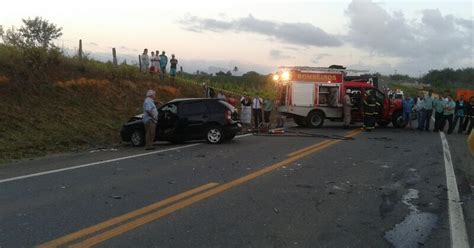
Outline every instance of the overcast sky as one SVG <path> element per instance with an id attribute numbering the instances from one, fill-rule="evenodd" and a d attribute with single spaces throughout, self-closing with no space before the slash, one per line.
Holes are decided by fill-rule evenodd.
<path id="1" fill-rule="evenodd" d="M 264 74 L 273 71 L 280 65 L 328 66 L 332 64 L 341 64 L 354 69 L 365 69 L 386 74 L 400 73 L 418 76 L 431 69 L 472 67 L 474 55 L 473 48 L 473 5 L 471 1 L 371 1 L 367 0 L 339 1 L 209 1 L 202 0 L 198 1 L 108 1 L 86 0 L 71 2 L 47 0 L 28 0 L 24 1 L 7 1 L 3 3 L 0 24 L 6 28 L 21 25 L 21 18 L 40 16 L 62 27 L 64 35 L 57 43 L 62 47 L 72 49 L 77 48 L 78 39 L 83 39 L 84 49 L 92 54 L 109 53 L 112 47 L 116 47 L 120 57 L 132 60 L 146 47 L 150 50 L 164 50 L 169 54 L 174 53 L 186 71 L 207 70 L 212 66 L 224 69 L 232 69 L 235 64 L 243 72 L 253 69 Z"/>

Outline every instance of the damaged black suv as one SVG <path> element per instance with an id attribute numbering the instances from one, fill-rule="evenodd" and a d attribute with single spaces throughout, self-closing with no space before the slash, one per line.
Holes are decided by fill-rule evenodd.
<path id="1" fill-rule="evenodd" d="M 221 143 L 224 141 L 233 139 L 242 128 L 236 108 L 223 100 L 215 99 L 210 99 L 192 98 L 190 99 L 175 99 L 165 104 L 158 109 L 159 118 L 156 127 L 155 141 L 167 141 L 175 143 L 180 143 L 191 140 L 200 140 L 205 139 L 208 143 L 215 144 Z M 126 142 L 131 142 L 133 146 L 143 146 L 145 142 L 145 128 L 142 119 L 142 114 L 129 119 L 128 123 L 124 124 L 121 131 L 121 139 Z"/>

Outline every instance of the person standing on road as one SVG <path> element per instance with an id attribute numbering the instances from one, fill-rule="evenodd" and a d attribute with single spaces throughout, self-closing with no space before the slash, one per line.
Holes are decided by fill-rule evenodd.
<path id="1" fill-rule="evenodd" d="M 252 112 L 252 103 L 248 96 L 242 96 L 241 101 L 240 99 L 241 105 L 241 120 L 244 125 L 249 126 L 250 126 L 251 122 Z"/>
<path id="2" fill-rule="evenodd" d="M 168 62 L 168 58 L 165 54 L 165 51 L 162 51 L 162 54 L 160 56 L 160 66 L 161 74 L 160 74 L 162 81 L 164 78 L 165 73 L 166 75 L 166 67 Z"/>
<path id="3" fill-rule="evenodd" d="M 364 124 L 363 126 L 366 131 L 372 131 L 375 127 L 376 117 L 375 117 L 378 113 L 376 112 L 377 106 L 377 105 L 381 105 L 376 101 L 375 92 L 376 91 L 370 90 L 368 95 L 366 99 L 364 101 Z"/>
<path id="4" fill-rule="evenodd" d="M 172 57 L 170 61 L 170 71 L 171 81 L 174 82 L 176 76 L 176 72 L 178 61 L 175 57 L 174 53 L 173 55 L 172 53 Z"/>
<path id="5" fill-rule="evenodd" d="M 351 94 L 351 90 L 347 88 L 343 103 L 344 122 L 343 128 L 347 129 L 348 128 L 350 127 L 351 119 L 351 112 L 353 104 L 352 103 L 350 95 Z"/>
<path id="6" fill-rule="evenodd" d="M 473 96 L 469 98 L 469 103 L 467 103 L 467 109 L 465 119 L 463 126 L 463 130 L 467 130 L 466 134 L 470 134 L 474 126 L 474 96 Z"/>
<path id="7" fill-rule="evenodd" d="M 262 111 L 261 107 L 263 102 L 261 98 L 257 95 L 257 96 L 253 98 L 252 103 L 252 109 L 254 120 L 255 129 L 258 129 L 259 125 L 262 121 Z"/>
<path id="8" fill-rule="evenodd" d="M 142 55 L 141 56 L 141 70 L 143 73 L 147 73 L 150 63 L 150 59 L 148 53 L 148 49 L 145 48 Z"/>
<path id="9" fill-rule="evenodd" d="M 438 132 L 442 130 L 443 121 L 444 115 L 444 103 L 445 103 L 443 98 L 440 94 L 437 99 L 434 102 L 435 113 L 435 117 L 434 132 Z"/>
<path id="10" fill-rule="evenodd" d="M 454 128 L 453 125 L 453 117 L 455 110 L 456 104 L 453 100 L 452 96 L 448 94 L 447 101 L 444 102 L 444 111 L 443 116 L 444 114 L 443 124 L 441 130 L 442 131 L 443 131 L 447 121 L 449 125 L 448 128 L 447 134 L 451 134 L 452 133 Z"/>
<path id="11" fill-rule="evenodd" d="M 424 126 L 424 130 L 426 131 L 430 131 L 430 123 L 433 110 L 434 103 L 432 96 L 432 92 L 430 89 L 424 99 L 423 110 L 423 114 L 422 129 Z"/>
<path id="12" fill-rule="evenodd" d="M 416 99 L 415 106 L 417 116 L 417 120 L 418 124 L 417 129 L 421 131 L 423 131 L 423 127 L 424 117 L 423 115 L 424 111 L 424 102 L 423 98 L 420 93 Z"/>
<path id="13" fill-rule="evenodd" d="M 407 94 L 403 100 L 402 102 L 403 114 L 403 119 L 405 123 L 407 123 L 409 129 L 413 130 L 411 116 L 413 110 L 414 104 L 413 100 L 410 98 L 408 94 Z"/>
<path id="14" fill-rule="evenodd" d="M 144 112 L 143 115 L 143 120 L 145 127 L 145 145 L 146 143 L 145 149 L 147 150 L 151 150 L 155 148 L 152 146 L 155 139 L 156 124 L 158 119 L 158 112 L 155 104 L 154 101 L 156 98 L 156 92 L 153 90 L 148 90 L 146 94 L 146 98 L 143 105 Z"/>
<path id="15" fill-rule="evenodd" d="M 268 124 L 270 123 L 270 119 L 271 113 L 274 107 L 273 101 L 271 99 L 267 98 L 266 98 L 263 103 L 264 118 L 264 122 Z"/>
<path id="16" fill-rule="evenodd" d="M 466 112 L 467 112 L 467 105 L 464 100 L 464 96 L 462 94 L 457 102 L 456 100 L 455 113 L 455 115 L 453 123 L 453 132 L 456 127 L 459 119 L 459 122 L 458 133 L 462 133 L 464 131 L 463 128 L 463 124 Z"/>

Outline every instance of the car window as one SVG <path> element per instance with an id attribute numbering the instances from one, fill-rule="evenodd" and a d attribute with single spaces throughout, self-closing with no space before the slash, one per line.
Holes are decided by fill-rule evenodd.
<path id="1" fill-rule="evenodd" d="M 224 104 L 220 103 L 223 102 L 225 102 L 220 100 L 218 101 L 207 101 L 207 105 L 209 109 L 210 113 L 219 113 L 223 112 L 226 108 Z"/>
<path id="2" fill-rule="evenodd" d="M 175 103 L 171 103 L 169 104 L 168 104 L 162 107 L 160 110 L 164 112 L 169 112 L 175 114 L 177 114 L 178 110 L 177 104 Z"/>
<path id="3" fill-rule="evenodd" d="M 193 115 L 200 115 L 207 112 L 208 111 L 206 106 L 204 102 L 191 102 L 187 103 L 182 103 L 181 107 L 180 108 L 180 115 L 192 116 Z"/>

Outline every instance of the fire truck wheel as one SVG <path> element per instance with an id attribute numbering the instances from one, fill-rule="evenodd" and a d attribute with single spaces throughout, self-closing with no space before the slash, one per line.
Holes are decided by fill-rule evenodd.
<path id="1" fill-rule="evenodd" d="M 401 112 L 397 112 L 393 114 L 392 119 L 392 123 L 395 128 L 404 128 L 407 124 L 403 119 L 402 113 Z"/>
<path id="2" fill-rule="evenodd" d="M 311 112 L 310 112 L 307 118 L 307 123 L 308 127 L 314 128 L 318 128 L 322 126 L 324 122 L 324 114 L 320 111 L 313 111 Z"/>
<path id="3" fill-rule="evenodd" d="M 304 117 L 298 116 L 296 116 L 293 118 L 295 123 L 299 126 L 303 127 L 307 126 L 306 118 Z"/>

